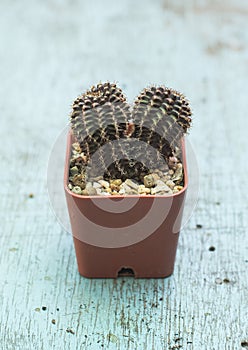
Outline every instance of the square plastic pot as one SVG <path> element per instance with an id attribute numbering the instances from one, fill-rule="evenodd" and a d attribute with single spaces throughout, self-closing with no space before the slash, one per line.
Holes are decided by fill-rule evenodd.
<path id="1" fill-rule="evenodd" d="M 64 178 L 64 187 L 70 219 L 79 272 L 82 276 L 92 278 L 115 278 L 119 276 L 133 276 L 137 278 L 160 278 L 170 276 L 173 272 L 178 240 L 181 224 L 184 203 L 188 182 L 184 139 L 182 139 L 182 159 L 184 170 L 184 187 L 180 192 L 167 196 L 161 195 L 157 196 L 151 195 L 143 196 L 139 195 L 121 196 L 86 196 L 78 195 L 69 190 L 68 186 L 69 168 L 72 140 L 72 135 L 68 134 Z"/>

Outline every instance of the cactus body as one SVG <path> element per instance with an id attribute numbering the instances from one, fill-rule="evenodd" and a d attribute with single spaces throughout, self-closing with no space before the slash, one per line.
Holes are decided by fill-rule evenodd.
<path id="1" fill-rule="evenodd" d="M 121 138 L 127 127 L 128 121 L 131 117 L 131 112 L 122 91 L 115 84 L 105 83 L 93 87 L 75 100 L 72 107 L 71 120 L 71 125 L 73 132 L 83 151 L 88 158 L 101 146 L 108 141 Z"/>
<path id="2" fill-rule="evenodd" d="M 179 146 L 179 142 L 184 133 L 186 133 L 191 124 L 191 112 L 188 101 L 186 99 L 181 93 L 166 87 L 161 86 L 159 87 L 153 87 L 144 89 L 136 99 L 133 110 L 133 117 L 135 125 L 135 130 L 133 137 L 137 138 L 151 145 L 167 158 L 173 155 L 175 147 Z"/>
<path id="3" fill-rule="evenodd" d="M 179 142 L 190 126 L 191 120 L 191 112 L 188 101 L 180 92 L 164 87 L 151 87 L 143 90 L 135 101 L 132 112 L 121 89 L 111 83 L 100 83 L 84 93 L 74 101 L 71 116 L 71 126 L 75 137 L 89 162 L 93 159 L 100 173 L 104 173 L 105 178 L 134 178 L 138 179 L 148 173 L 150 168 L 157 164 L 161 156 L 168 161 L 169 157 L 173 156 L 175 148 L 179 146 Z"/>

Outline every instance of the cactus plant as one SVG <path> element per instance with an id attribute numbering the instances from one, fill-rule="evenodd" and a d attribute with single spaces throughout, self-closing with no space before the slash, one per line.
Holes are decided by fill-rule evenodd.
<path id="1" fill-rule="evenodd" d="M 121 159 L 125 158 L 125 152 L 116 141 L 112 146 L 111 142 L 119 140 L 128 136 L 128 122 L 131 118 L 130 108 L 126 101 L 121 89 L 116 86 L 116 84 L 107 82 L 98 84 L 76 99 L 73 104 L 71 116 L 71 124 L 74 135 L 84 153 L 89 161 L 94 153 L 98 151 L 99 168 L 104 170 L 106 177 L 124 176 L 124 169 L 126 166 Z M 102 146 L 109 143 L 111 149 L 104 152 Z"/>
<path id="2" fill-rule="evenodd" d="M 133 117 L 135 124 L 135 130 L 133 136 L 134 137 L 147 143 L 156 149 L 167 159 L 175 153 L 175 148 L 180 146 L 179 143 L 184 133 L 186 133 L 190 126 L 191 122 L 191 110 L 188 102 L 184 95 L 172 89 L 162 86 L 157 87 L 154 86 L 144 89 L 137 98 L 133 110 Z"/>
<path id="3" fill-rule="evenodd" d="M 145 176 L 162 155 L 169 165 L 174 161 L 177 148 L 180 148 L 180 139 L 189 128 L 191 123 L 191 112 L 188 101 L 182 94 L 172 89 L 162 86 L 158 87 L 154 86 L 144 89 L 136 99 L 132 112 L 121 89 L 115 84 L 107 82 L 94 86 L 75 100 L 72 107 L 71 120 L 71 126 L 75 138 L 79 143 L 82 151 L 85 155 L 88 163 L 97 153 L 98 164 L 104 173 L 105 178 L 139 179 Z M 151 148 L 157 151 L 155 159 L 150 153 Z M 148 162 L 138 161 L 146 157 Z"/>
<path id="4" fill-rule="evenodd" d="M 102 84 L 100 83 L 96 86 L 92 86 L 90 90 L 87 91 L 75 100 L 72 107 L 71 120 L 71 126 L 75 137 L 84 152 L 88 158 L 101 146 L 105 143 L 111 140 L 117 139 L 123 136 L 124 131 L 126 130 L 128 121 L 131 117 L 131 112 L 122 91 L 115 84 L 107 83 Z M 117 125 L 116 121 L 120 121 Z"/>

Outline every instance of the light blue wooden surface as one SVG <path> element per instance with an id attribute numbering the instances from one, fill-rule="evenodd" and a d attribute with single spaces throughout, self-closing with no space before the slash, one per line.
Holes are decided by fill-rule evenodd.
<path id="1" fill-rule="evenodd" d="M 197 350 L 248 349 L 248 297 L 247 188 L 248 184 L 247 145 L 248 3 L 240 0 L 216 1 L 130 1 L 31 1 L 12 2 L 4 0 L 0 2 L 1 63 L 0 67 L 1 163 L 0 308 L 0 350 L 59 349 L 149 349 L 192 349 Z M 148 280 L 119 279 L 115 280 L 87 280 L 78 275 L 72 239 L 57 222 L 50 208 L 46 187 L 46 174 L 48 157 L 54 141 L 66 122 L 71 101 L 83 90 L 99 80 L 116 80 L 122 83 L 130 102 L 142 88 L 150 83 L 167 84 L 184 92 L 192 102 L 195 116 L 193 128 L 190 137 L 197 155 L 200 172 L 200 189 L 198 206 L 193 216 L 181 234 L 174 275 L 170 279 Z M 209 246 L 215 246 L 216 251 L 209 251 Z M 196 229 L 196 224 L 202 224 L 202 229 Z M 28 198 L 31 191 L 35 197 Z"/>

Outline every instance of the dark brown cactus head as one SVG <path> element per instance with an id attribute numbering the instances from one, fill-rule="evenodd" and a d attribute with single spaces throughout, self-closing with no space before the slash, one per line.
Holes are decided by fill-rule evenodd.
<path id="1" fill-rule="evenodd" d="M 71 126 L 73 133 L 88 161 L 93 157 L 93 163 L 97 164 L 97 169 L 100 174 L 104 173 L 105 178 L 128 178 L 135 168 L 138 173 L 138 167 L 130 166 L 128 157 L 124 148 L 119 140 L 125 139 L 129 138 L 132 133 L 130 106 L 126 101 L 121 89 L 114 84 L 110 83 L 100 83 L 84 93 L 74 101 L 71 116 Z"/>
<path id="2" fill-rule="evenodd" d="M 83 151 L 88 158 L 100 147 L 107 142 L 124 137 L 128 125 L 128 121 L 131 117 L 130 109 L 123 94 L 121 89 L 116 86 L 116 84 L 106 83 L 100 83 L 84 93 L 74 101 L 70 120 L 72 130 Z"/>
<path id="3" fill-rule="evenodd" d="M 107 82 L 105 83 L 100 83 L 95 86 L 93 86 L 88 90 L 77 98 L 75 100 L 72 107 L 73 111 L 71 115 L 72 119 L 75 111 L 79 111 L 84 110 L 91 109 L 104 104 L 107 102 L 115 103 L 116 102 L 126 102 L 126 98 L 123 93 L 121 89 L 114 83 Z"/>
<path id="4" fill-rule="evenodd" d="M 191 122 L 191 110 L 188 102 L 184 95 L 172 89 L 162 86 L 157 87 L 154 86 L 144 89 L 136 99 L 133 110 L 133 118 L 135 125 L 135 131 L 133 136 L 151 145 L 160 151 L 167 158 L 173 154 L 175 148 L 179 143 L 184 133 L 186 133 L 190 126 Z"/>

